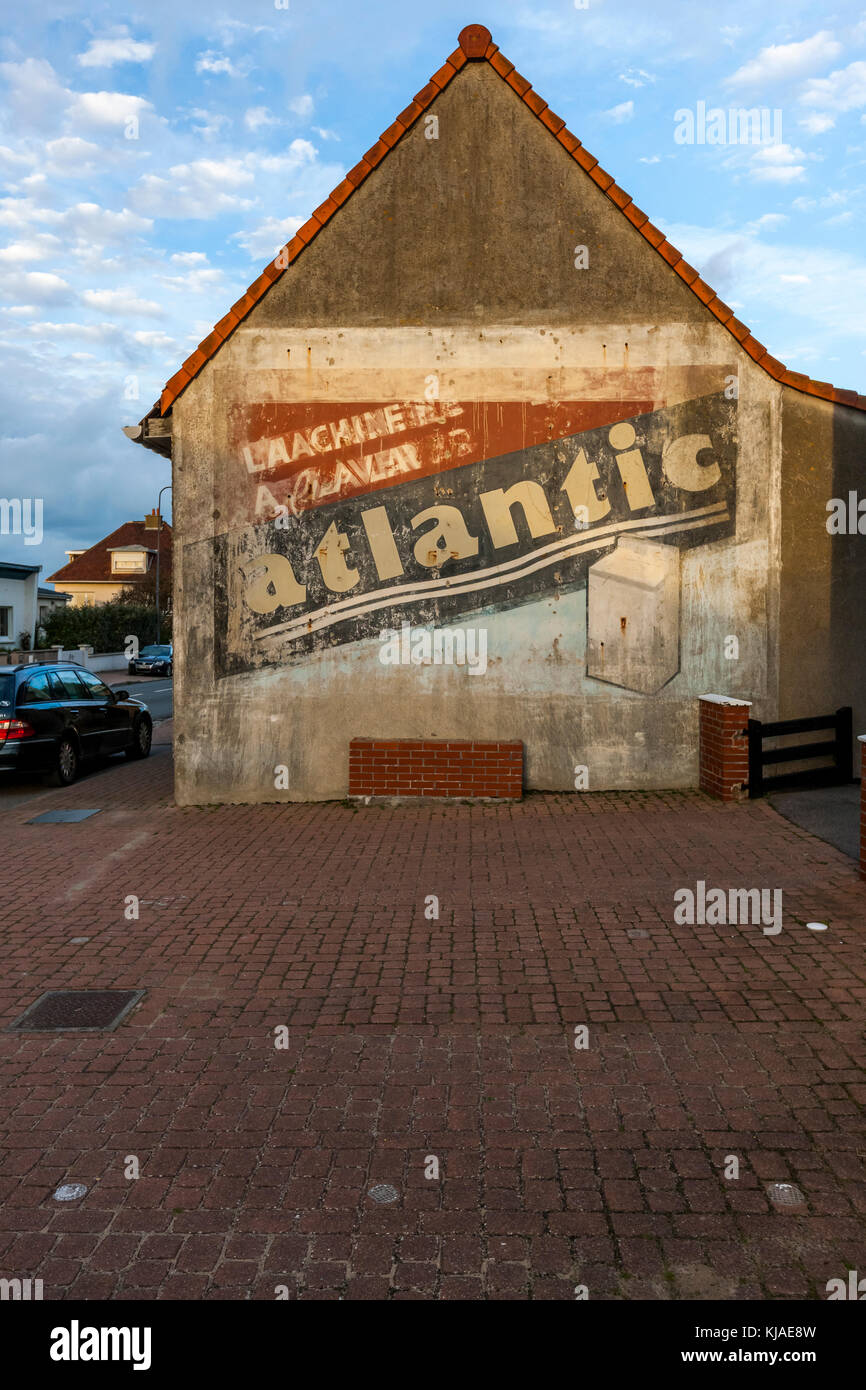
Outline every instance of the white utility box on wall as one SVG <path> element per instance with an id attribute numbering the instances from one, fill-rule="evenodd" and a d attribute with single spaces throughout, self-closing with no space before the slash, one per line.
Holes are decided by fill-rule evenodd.
<path id="1" fill-rule="evenodd" d="M 669 681 L 679 670 L 680 602 L 680 557 L 678 549 L 652 540 L 633 538 L 619 540 L 617 548 L 588 569 L 587 676 L 640 693 L 653 694 Z"/>

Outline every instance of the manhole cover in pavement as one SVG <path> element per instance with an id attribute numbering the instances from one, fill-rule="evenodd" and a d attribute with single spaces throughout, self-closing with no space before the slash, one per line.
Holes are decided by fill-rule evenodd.
<path id="1" fill-rule="evenodd" d="M 787 1183 L 773 1183 L 766 1186 L 767 1195 L 774 1206 L 785 1209 L 805 1206 L 805 1197 L 798 1187 Z"/>
<path id="2" fill-rule="evenodd" d="M 378 1203 L 383 1204 L 391 1203 L 398 1200 L 399 1194 L 397 1190 L 391 1184 L 378 1184 L 369 1190 L 369 1196 Z"/>
<path id="3" fill-rule="evenodd" d="M 55 810 L 46 812 L 30 820 L 25 824 L 66 823 L 78 822 L 100 812 L 100 808 L 90 809 Z"/>
<path id="4" fill-rule="evenodd" d="M 68 1031 L 109 1031 L 114 1029 L 144 995 L 145 990 L 97 990 L 93 991 L 48 991 L 41 996 L 17 1019 L 10 1025 L 8 1031 L 35 1032 Z"/>

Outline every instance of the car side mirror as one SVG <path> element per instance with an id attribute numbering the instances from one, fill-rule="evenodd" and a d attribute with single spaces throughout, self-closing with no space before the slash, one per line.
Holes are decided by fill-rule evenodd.
<path id="1" fill-rule="evenodd" d="M 113 691 L 114 696 L 116 701 L 124 700 L 129 698 L 129 692 L 124 689 L 122 690 L 117 690 Z"/>

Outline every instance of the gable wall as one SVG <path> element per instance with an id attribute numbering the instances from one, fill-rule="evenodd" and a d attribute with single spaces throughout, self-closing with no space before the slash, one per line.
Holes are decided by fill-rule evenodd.
<path id="1" fill-rule="evenodd" d="M 576 764 L 588 766 L 591 788 L 688 786 L 697 783 L 696 696 L 709 690 L 752 698 L 760 715 L 777 708 L 782 388 L 761 371 L 486 64 L 470 64 L 434 103 L 440 138 L 427 141 L 421 120 L 338 213 L 182 395 L 174 407 L 177 789 L 179 801 L 322 799 L 346 794 L 348 744 L 351 737 L 524 739 L 530 787 L 571 790 Z M 263 628 L 382 587 L 361 544 L 360 514 L 384 507 L 407 583 L 495 567 L 569 537 L 574 521 L 563 512 L 563 479 L 580 443 L 611 484 L 609 524 L 675 517 L 705 500 L 670 486 L 657 459 L 665 439 L 708 429 L 733 485 L 727 524 L 696 522 L 653 543 L 654 589 L 600 568 L 592 581 L 594 612 L 588 611 L 589 568 L 611 549 L 543 568 L 542 578 L 475 595 L 475 610 L 456 611 L 444 587 L 425 605 L 381 607 L 350 631 L 332 627 L 286 644 L 261 636 Z M 256 508 L 262 482 L 278 502 L 290 494 L 287 467 L 251 474 L 267 457 L 259 438 L 290 438 L 292 422 L 356 417 L 364 404 L 422 406 L 435 377 L 441 403 L 459 402 L 461 412 L 389 442 L 413 441 L 427 471 L 411 468 L 373 489 L 333 494 L 277 531 Z M 488 670 L 381 665 L 378 630 L 406 621 L 486 630 Z M 478 495 L 527 477 L 542 483 L 557 529 L 551 537 L 532 538 L 518 514 L 519 545 L 494 547 Z M 410 521 L 433 502 L 459 508 L 480 553 L 431 571 L 412 558 L 419 533 Z M 246 608 L 242 565 L 274 551 L 288 556 L 309 600 L 263 619 Z M 630 510 L 607 434 L 616 419 L 632 419 L 656 488 L 655 507 Z M 352 543 L 348 554 L 361 576 L 353 591 L 324 593 L 316 551 L 332 518 Z M 606 649 L 617 646 L 622 602 L 631 657 L 611 672 L 598 652 L 598 631 L 613 625 Z M 450 438 L 456 450 L 430 472 L 429 458 Z M 273 787 L 276 765 L 288 767 L 288 792 Z M 589 269 L 575 269 L 574 247 L 588 247 Z M 725 384 L 735 375 L 740 398 L 725 404 Z M 738 658 L 724 655 L 729 636 L 738 638 Z"/>

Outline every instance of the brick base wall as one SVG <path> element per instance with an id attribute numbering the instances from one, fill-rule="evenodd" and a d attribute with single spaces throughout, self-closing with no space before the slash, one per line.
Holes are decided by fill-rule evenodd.
<path id="1" fill-rule="evenodd" d="M 866 735 L 859 736 L 862 750 L 861 779 L 860 835 L 860 876 L 866 881 Z"/>
<path id="2" fill-rule="evenodd" d="M 700 697 L 700 789 L 714 797 L 726 801 L 742 800 L 748 793 L 748 739 L 747 734 L 750 702 L 739 702 L 716 696 Z"/>
<path id="3" fill-rule="evenodd" d="M 349 773 L 349 796 L 424 797 L 460 797 L 521 799 L 523 784 L 523 746 L 521 742 L 496 743 L 438 740 L 393 740 L 353 739 L 350 744 Z"/>

